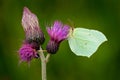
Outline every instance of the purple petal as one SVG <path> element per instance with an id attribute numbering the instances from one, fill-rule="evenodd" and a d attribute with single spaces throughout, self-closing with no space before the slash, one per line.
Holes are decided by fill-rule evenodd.
<path id="1" fill-rule="evenodd" d="M 66 39 L 69 32 L 69 28 L 71 28 L 67 25 L 64 25 L 60 22 L 59 21 L 55 21 L 53 26 L 51 28 L 47 28 L 47 31 L 50 36 L 50 38 L 54 40 L 55 41 L 60 42 L 65 39 Z"/>

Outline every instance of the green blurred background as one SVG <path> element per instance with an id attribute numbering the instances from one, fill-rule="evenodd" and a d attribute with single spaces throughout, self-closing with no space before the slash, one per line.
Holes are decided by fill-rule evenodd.
<path id="1" fill-rule="evenodd" d="M 79 57 L 74 54 L 71 52 L 67 41 L 62 42 L 59 49 L 58 53 L 52 56 L 51 55 L 50 61 L 47 66 L 47 74 L 48 80 L 120 80 L 120 0 L 0 0 L 0 80 L 41 80 L 41 63 L 39 59 L 35 59 L 31 61 L 30 67 L 25 63 L 20 63 L 22 64 L 18 65 L 19 61 L 19 57 L 17 52 L 22 44 L 22 42 L 24 39 L 25 35 L 22 27 L 21 22 L 23 7 L 26 6 L 34 13 L 38 16 L 40 24 L 41 27 L 44 32 L 46 37 L 46 41 L 43 46 L 44 50 L 49 38 L 46 31 L 46 25 L 50 25 L 54 20 L 60 20 L 64 23 L 67 24 L 71 24 L 68 20 L 68 19 L 72 21 L 73 22 L 75 27 L 81 27 L 99 30 L 100 31 L 104 33 L 107 37 L 108 41 L 101 45 L 96 53 L 91 56 L 91 58 L 83 57 Z"/>

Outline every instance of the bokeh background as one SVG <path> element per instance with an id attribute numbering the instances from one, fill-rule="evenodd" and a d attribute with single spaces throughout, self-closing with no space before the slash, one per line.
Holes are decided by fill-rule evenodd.
<path id="1" fill-rule="evenodd" d="M 62 42 L 59 49 L 58 53 L 52 56 L 51 57 L 49 62 L 47 66 L 47 74 L 48 80 L 120 80 L 120 0 L 0 0 L 0 80 L 41 80 L 41 64 L 40 59 L 35 59 L 31 61 L 30 67 L 25 63 L 20 63 L 22 64 L 18 65 L 19 61 L 19 57 L 17 52 L 22 44 L 22 42 L 24 39 L 25 35 L 22 27 L 21 22 L 23 7 L 26 6 L 34 13 L 38 16 L 40 24 L 41 27 L 44 32 L 46 37 L 46 41 L 42 47 L 45 49 L 45 47 L 49 39 L 49 37 L 47 34 L 46 29 L 46 25 L 48 25 L 52 24 L 54 20 L 60 20 L 64 23 L 66 24 L 70 24 L 72 27 L 71 23 L 74 24 L 74 27 L 81 27 L 99 30 L 100 31 L 104 33 L 107 37 L 108 41 L 101 45 L 95 54 L 92 55 L 91 58 L 83 57 L 79 57 L 75 55 L 75 54 L 71 52 L 67 41 Z"/>

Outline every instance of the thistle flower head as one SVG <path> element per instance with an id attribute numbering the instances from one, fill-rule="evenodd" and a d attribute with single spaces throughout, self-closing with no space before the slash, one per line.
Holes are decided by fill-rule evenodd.
<path id="1" fill-rule="evenodd" d="M 41 29 L 40 29 L 38 20 L 37 16 L 30 11 L 27 7 L 24 7 L 22 21 L 22 25 L 24 30 L 26 34 L 26 41 L 31 42 L 29 43 L 33 42 L 37 42 L 39 45 L 43 43 L 45 39 L 44 36 L 44 35 Z"/>
<path id="2" fill-rule="evenodd" d="M 33 49 L 31 45 L 27 44 L 23 44 L 21 48 L 19 50 L 19 54 L 21 61 L 29 62 L 34 58 L 38 57 L 38 55 L 35 49 L 34 48 Z"/>
<path id="3" fill-rule="evenodd" d="M 50 37 L 50 41 L 48 43 L 46 48 L 49 53 L 54 53 L 52 54 L 56 53 L 59 47 L 59 45 L 63 40 L 67 39 L 70 27 L 68 25 L 64 25 L 60 22 L 59 21 L 55 21 L 53 26 L 52 27 L 48 27 L 47 30 L 48 33 Z"/>
<path id="4" fill-rule="evenodd" d="M 69 34 L 69 28 L 71 28 L 67 25 L 64 25 L 60 22 L 59 21 L 55 21 L 53 26 L 51 27 L 47 27 L 47 31 L 49 35 L 51 40 L 56 42 L 59 43 L 67 38 L 68 32 Z"/>

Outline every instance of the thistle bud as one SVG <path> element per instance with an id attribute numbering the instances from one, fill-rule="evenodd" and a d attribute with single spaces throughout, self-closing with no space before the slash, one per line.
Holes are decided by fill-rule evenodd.
<path id="1" fill-rule="evenodd" d="M 54 41 L 50 40 L 47 45 L 46 49 L 48 53 L 54 54 L 58 51 L 59 45 L 60 44 Z"/>
<path id="2" fill-rule="evenodd" d="M 26 35 L 26 41 L 28 41 L 30 43 L 35 42 L 39 45 L 44 43 L 45 40 L 44 35 L 41 29 L 40 29 L 38 20 L 37 16 L 30 11 L 27 7 L 24 7 L 22 21 L 22 25 Z"/>

